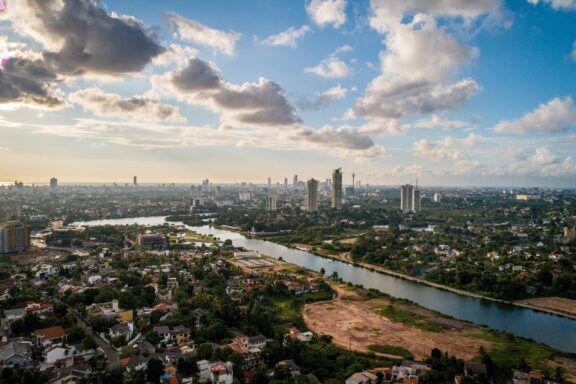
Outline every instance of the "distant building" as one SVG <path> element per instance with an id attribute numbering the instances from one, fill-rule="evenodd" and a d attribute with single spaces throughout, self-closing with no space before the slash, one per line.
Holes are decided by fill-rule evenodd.
<path id="1" fill-rule="evenodd" d="M 442 197 L 440 193 L 435 193 L 433 198 L 435 203 L 440 203 L 442 199 Z"/>
<path id="2" fill-rule="evenodd" d="M 293 186 L 295 189 L 298 185 L 298 175 L 294 175 L 293 180 Z"/>
<path id="3" fill-rule="evenodd" d="M 287 188 L 288 186 L 288 178 L 284 178 L 284 188 Z"/>
<path id="4" fill-rule="evenodd" d="M 133 185 L 136 186 L 138 185 L 137 176 L 133 176 Z"/>
<path id="5" fill-rule="evenodd" d="M 404 212 L 416 212 L 416 213 L 420 211 L 420 192 L 417 187 L 409 184 L 401 185 L 400 195 L 401 193 L 401 210 Z"/>
<path id="6" fill-rule="evenodd" d="M 50 188 L 54 189 L 55 188 L 57 187 L 58 182 L 57 178 L 53 177 L 50 180 Z"/>
<path id="7" fill-rule="evenodd" d="M 319 184 L 318 180 L 312 178 L 306 182 L 306 188 L 305 209 L 310 212 L 317 211 L 318 207 L 318 188 Z"/>
<path id="8" fill-rule="evenodd" d="M 268 177 L 268 182 L 267 182 L 269 189 L 271 186 L 271 177 Z"/>
<path id="9" fill-rule="evenodd" d="M 166 240 L 165 236 L 158 234 L 147 233 L 145 234 L 139 234 L 137 237 L 137 244 L 142 247 L 151 248 L 165 248 L 166 244 Z"/>
<path id="10" fill-rule="evenodd" d="M 270 195 L 266 197 L 266 210 L 269 211 L 275 211 L 277 208 L 277 196 L 273 195 Z"/>
<path id="11" fill-rule="evenodd" d="M 400 190 L 401 196 L 401 210 L 404 212 L 410 212 L 413 210 L 412 201 L 412 196 L 414 188 L 412 185 L 408 184 L 404 185 L 402 185 Z"/>
<path id="12" fill-rule="evenodd" d="M 12 221 L 0 226 L 0 253 L 21 252 L 27 250 L 30 245 L 30 230 L 28 225 L 22 224 L 19 222 Z"/>
<path id="13" fill-rule="evenodd" d="M 342 176 L 341 169 L 339 168 L 334 170 L 332 176 L 332 208 L 341 209 L 342 205 Z"/>
<path id="14" fill-rule="evenodd" d="M 251 192 L 239 192 L 239 200 L 242 201 L 250 201 L 251 199 Z"/>

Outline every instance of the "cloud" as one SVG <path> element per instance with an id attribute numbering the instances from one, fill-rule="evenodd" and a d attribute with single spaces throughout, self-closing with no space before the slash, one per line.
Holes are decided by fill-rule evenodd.
<path id="1" fill-rule="evenodd" d="M 363 97 L 358 99 L 355 106 L 351 112 L 351 118 L 359 116 L 377 118 L 401 118 L 419 114 L 450 110 L 463 105 L 468 99 L 479 91 L 480 87 L 474 80 L 466 79 L 447 85 L 436 85 L 432 82 L 422 81 L 412 81 L 400 79 L 391 80 L 384 76 L 379 76 L 369 84 Z"/>
<path id="2" fill-rule="evenodd" d="M 304 109 L 317 110 L 328 105 L 333 102 L 341 99 L 345 98 L 347 94 L 350 90 L 341 86 L 339 83 L 337 86 L 330 88 L 325 91 L 318 94 L 315 100 L 311 101 L 303 101 L 298 104 L 299 108 Z"/>
<path id="3" fill-rule="evenodd" d="M 471 2 L 458 0 L 453 2 L 435 1 L 424 2 L 412 0 L 401 1 L 390 0 L 388 1 L 373 1 L 372 6 L 373 15 L 370 20 L 371 26 L 384 35 L 385 50 L 380 53 L 380 64 L 381 74 L 369 83 L 363 96 L 357 99 L 356 104 L 346 115 L 351 118 L 360 117 L 383 119 L 397 119 L 415 115 L 450 110 L 461 106 L 480 90 L 480 86 L 472 79 L 463 79 L 453 83 L 454 74 L 462 67 L 468 65 L 480 55 L 477 48 L 463 45 L 442 26 L 437 25 L 436 17 L 448 17 L 471 22 L 481 15 L 499 10 L 501 2 L 494 0 Z"/>
<path id="4" fill-rule="evenodd" d="M 110 116 L 140 121 L 168 122 L 177 123 L 185 122 L 187 120 L 180 115 L 177 107 L 171 105 L 163 104 L 157 100 L 144 96 L 124 97 L 120 95 L 112 93 L 107 93 L 97 88 L 88 88 L 73 93 L 69 95 L 70 101 L 82 105 L 85 109 L 93 112 L 98 115 L 105 116 Z"/>
<path id="5" fill-rule="evenodd" d="M 311 29 L 306 24 L 298 29 L 291 27 L 285 31 L 275 35 L 271 35 L 262 41 L 262 44 L 273 46 L 288 46 L 293 48 L 297 47 L 297 41 L 305 36 Z"/>
<path id="6" fill-rule="evenodd" d="M 187 66 L 183 68 L 152 79 L 155 90 L 161 94 L 169 96 L 175 96 L 191 104 L 205 106 L 222 114 L 222 124 L 235 126 L 246 124 L 260 126 L 280 126 L 297 124 L 301 122 L 293 107 L 287 99 L 282 88 L 277 84 L 265 78 L 260 78 L 257 83 L 245 83 L 241 85 L 232 84 L 224 81 L 216 70 L 211 64 L 197 58 L 189 60 Z"/>
<path id="7" fill-rule="evenodd" d="M 346 22 L 346 14 L 345 10 L 346 6 L 346 0 L 311 0 L 306 6 L 306 10 L 311 20 L 316 24 L 321 27 L 328 25 L 332 25 L 334 28 L 338 28 Z"/>
<path id="8" fill-rule="evenodd" d="M 526 114 L 518 120 L 501 122 L 494 127 L 494 131 L 499 132 L 524 133 L 553 133 L 564 132 L 576 124 L 576 110 L 573 105 L 572 97 L 566 97 L 565 99 L 555 98 L 545 104 L 541 104 L 537 109 Z"/>
<path id="9" fill-rule="evenodd" d="M 419 157 L 429 159 L 446 160 L 457 161 L 465 159 L 467 156 L 461 151 L 465 148 L 469 149 L 475 147 L 477 143 L 484 141 L 483 137 L 475 134 L 471 134 L 464 139 L 455 139 L 451 137 L 446 137 L 437 141 L 431 141 L 424 139 L 414 142 L 412 148 L 413 154 Z"/>
<path id="10" fill-rule="evenodd" d="M 198 58 L 194 58 L 189 60 L 186 66 L 182 69 L 177 71 L 171 72 L 170 76 L 170 80 L 174 87 L 183 92 L 194 92 L 208 90 L 218 89 L 222 86 L 222 81 L 217 71 L 208 63 Z"/>
<path id="11" fill-rule="evenodd" d="M 336 147 L 344 149 L 358 151 L 363 150 L 367 150 L 373 147 L 374 143 L 370 137 L 348 127 L 335 128 L 329 125 L 326 125 L 319 129 L 305 128 L 297 130 L 295 138 L 298 140 L 306 140 L 310 142 L 323 145 L 329 147 Z"/>
<path id="12" fill-rule="evenodd" d="M 351 73 L 351 69 L 347 64 L 336 57 L 332 56 L 323 60 L 317 66 L 305 68 L 305 72 L 317 75 L 322 77 L 329 78 L 341 78 L 349 76 Z"/>
<path id="13" fill-rule="evenodd" d="M 528 0 L 528 2 L 534 5 L 541 3 L 550 5 L 553 9 L 558 10 L 564 10 L 568 11 L 572 10 L 576 10 L 576 0 Z"/>
<path id="14" fill-rule="evenodd" d="M 168 13 L 166 16 L 173 27 L 177 35 L 180 39 L 204 46 L 216 49 L 227 55 L 233 55 L 235 51 L 236 42 L 240 39 L 241 34 L 233 31 L 226 32 L 208 27 L 192 20 L 187 19 L 175 13 Z"/>
<path id="15" fill-rule="evenodd" d="M 103 9 L 97 6 L 95 1 L 89 0 L 63 1 L 59 0 L 20 0 L 11 2 L 3 17 L 7 17 L 16 31 L 22 35 L 29 36 L 43 44 L 45 60 L 59 73 L 76 75 L 87 73 L 114 75 L 139 72 L 156 57 L 163 53 L 164 49 L 157 41 L 153 33 L 135 18 L 108 13 Z"/>
<path id="16" fill-rule="evenodd" d="M 531 158 L 531 160 L 534 164 L 539 165 L 545 165 L 552 164 L 558 161 L 556 155 L 551 152 L 548 148 L 544 147 L 539 147 L 541 148 L 537 148 L 534 154 Z"/>
<path id="17" fill-rule="evenodd" d="M 2 60 L 0 68 L 0 103 L 17 103 L 37 106 L 43 108 L 60 108 L 65 106 L 65 102 L 59 93 L 53 86 L 58 79 L 57 74 L 42 60 L 38 59 L 34 60 L 20 57 L 14 57 Z"/>
<path id="18" fill-rule="evenodd" d="M 373 28 L 380 32 L 385 33 L 394 28 L 400 23 L 404 17 L 420 14 L 425 14 L 435 18 L 442 18 L 451 28 L 456 29 L 460 24 L 460 31 L 467 30 L 476 30 L 484 28 L 502 27 L 507 28 L 511 26 L 511 22 L 507 19 L 508 15 L 501 0 L 479 0 L 475 1 L 463 0 L 429 0 L 425 1 L 417 0 L 375 0 L 371 2 L 373 14 L 369 22 Z"/>

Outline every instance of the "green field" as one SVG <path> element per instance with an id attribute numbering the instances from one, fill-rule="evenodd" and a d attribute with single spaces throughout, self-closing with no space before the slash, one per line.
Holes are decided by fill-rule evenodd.
<path id="1" fill-rule="evenodd" d="M 407 325 L 416 327 L 423 330 L 433 332 L 441 332 L 442 330 L 441 326 L 428 320 L 423 317 L 412 312 L 397 305 L 390 304 L 380 306 L 375 309 L 377 313 L 390 319 L 391 321 Z"/>

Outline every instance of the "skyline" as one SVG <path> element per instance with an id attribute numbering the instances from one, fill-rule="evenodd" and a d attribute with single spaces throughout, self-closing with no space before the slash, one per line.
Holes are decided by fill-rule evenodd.
<path id="1" fill-rule="evenodd" d="M 298 173 L 300 180 L 329 178 L 332 169 L 343 167 L 346 182 L 355 170 L 357 180 L 374 185 L 398 185 L 418 179 L 422 185 L 576 187 L 576 108 L 573 104 L 576 91 L 576 1 L 543 0 L 509 1 L 380 1 L 312 0 L 282 4 L 271 1 L 191 3 L 170 1 L 142 6 L 137 3 L 47 0 L 1 1 L 0 14 L 0 162 L 0 179 L 46 184 L 53 175 L 63 183 L 131 183 L 132 176 L 155 183 L 197 183 L 207 177 L 215 183 L 260 182 L 271 176 L 275 184 Z"/>

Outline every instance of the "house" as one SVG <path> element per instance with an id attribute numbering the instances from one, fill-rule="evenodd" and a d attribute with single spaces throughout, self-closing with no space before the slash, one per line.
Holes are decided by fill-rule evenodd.
<path id="1" fill-rule="evenodd" d="M 29 365 L 33 363 L 32 354 L 32 343 L 28 341 L 13 341 L 0 347 L 0 367 L 21 367 Z"/>
<path id="2" fill-rule="evenodd" d="M 210 370 L 211 372 L 211 382 L 214 384 L 232 384 L 233 380 L 233 364 L 230 362 L 226 362 L 224 363 L 217 363 L 211 366 Z"/>
<path id="3" fill-rule="evenodd" d="M 301 370 L 299 366 L 293 360 L 289 359 L 291 360 L 284 360 L 277 363 L 276 367 L 278 368 L 278 367 L 286 369 L 293 378 L 297 376 L 301 375 Z"/>
<path id="4" fill-rule="evenodd" d="M 148 359 L 140 355 L 136 355 L 121 360 L 121 364 L 126 367 L 130 371 L 139 371 L 147 368 Z"/>
<path id="5" fill-rule="evenodd" d="M 65 342 L 68 335 L 67 334 L 63 327 L 59 326 L 55 326 L 36 330 L 35 332 L 36 340 L 36 344 L 46 347 L 55 343 Z"/>
<path id="6" fill-rule="evenodd" d="M 110 337 L 114 338 L 117 337 L 124 336 L 126 340 L 130 340 L 132 337 L 134 330 L 133 323 L 129 322 L 130 323 L 122 323 L 116 324 L 109 329 L 109 333 Z"/>
<path id="7" fill-rule="evenodd" d="M 53 344 L 46 349 L 43 354 L 44 360 L 46 364 L 52 364 L 57 362 L 68 358 L 78 354 L 78 350 L 74 346 L 70 346 L 61 344 Z"/>
<path id="8" fill-rule="evenodd" d="M 180 325 L 173 328 L 172 328 L 171 332 L 171 336 L 172 340 L 179 344 L 183 342 L 189 341 L 191 336 L 191 332 L 189 328 Z"/>
<path id="9" fill-rule="evenodd" d="M 347 380 L 346 378 L 345 384 L 376 384 L 378 380 L 377 376 L 369 372 L 365 371 L 361 372 L 359 372 L 352 374 Z"/>
<path id="10" fill-rule="evenodd" d="M 55 378 L 49 381 L 47 384 L 72 384 L 79 383 L 83 379 L 85 379 L 89 377 L 92 371 L 89 365 L 75 365 L 63 368 L 58 371 L 59 375 Z"/>
<path id="11" fill-rule="evenodd" d="M 313 333 L 311 332 L 301 332 L 295 327 L 291 327 L 288 334 L 285 335 L 285 338 L 289 338 L 293 340 L 297 340 L 301 342 L 307 342 L 311 341 L 313 337 Z"/>
<path id="12" fill-rule="evenodd" d="M 148 341 L 142 338 L 141 338 L 133 344 L 133 347 L 142 355 L 146 354 L 149 355 L 155 353 L 155 347 Z"/>
<path id="13" fill-rule="evenodd" d="M 23 318 L 26 313 L 26 309 L 25 307 L 23 308 L 17 308 L 4 310 L 4 318 L 3 320 L 7 322 L 12 322 L 19 319 Z"/>
<path id="14" fill-rule="evenodd" d="M 155 326 L 152 331 L 159 335 L 161 339 L 161 341 L 166 343 L 170 341 L 171 339 L 171 332 L 169 327 L 165 326 Z"/>
<path id="15" fill-rule="evenodd" d="M 34 313 L 40 315 L 48 313 L 51 313 L 53 310 L 53 304 L 49 302 L 28 302 L 25 308 L 26 312 L 29 313 Z"/>

